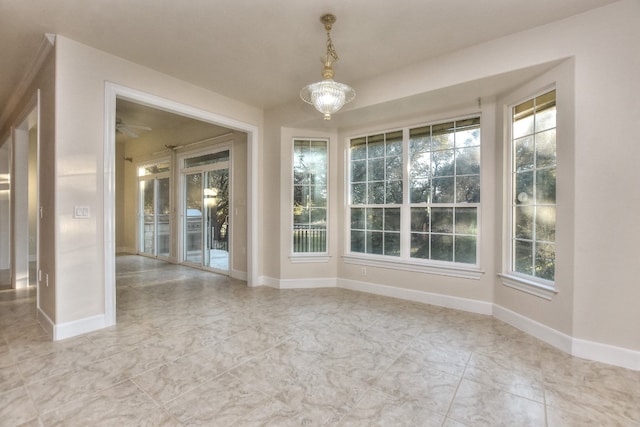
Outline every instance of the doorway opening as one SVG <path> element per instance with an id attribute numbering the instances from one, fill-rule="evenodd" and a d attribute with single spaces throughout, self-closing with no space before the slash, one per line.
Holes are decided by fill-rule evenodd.
<path id="1" fill-rule="evenodd" d="M 1 260 L 3 285 L 15 289 L 19 289 L 37 285 L 38 257 L 38 151 L 38 110 L 37 105 L 19 125 L 14 128 L 12 138 L 6 143 L 2 145 L 8 145 L 0 157 L 1 166 L 2 170 L 6 170 L 1 177 L 7 190 L 2 192 L 0 207 L 4 218 L 1 222 L 0 229 L 3 234 L 3 244 Z"/>
<path id="2" fill-rule="evenodd" d="M 0 145 L 0 290 L 8 289 L 12 289 L 11 258 L 11 201 L 10 197 L 11 187 L 11 175 L 10 171 L 11 165 L 11 153 L 10 149 L 11 143 L 11 137 Z"/>
<path id="3" fill-rule="evenodd" d="M 37 105 L 13 130 L 12 136 L 3 143 L 0 151 L 0 289 L 18 289 L 37 285 L 38 257 L 38 232 L 39 228 L 38 201 L 38 110 Z"/>
<path id="4" fill-rule="evenodd" d="M 235 183 L 234 188 L 243 189 L 243 193 L 233 196 L 235 204 L 230 216 L 242 220 L 246 224 L 244 236 L 239 232 L 238 221 L 234 223 L 234 233 L 229 236 L 239 243 L 232 250 L 241 256 L 230 258 L 229 275 L 246 281 L 248 286 L 259 286 L 257 251 L 260 245 L 257 210 L 258 198 L 258 126 L 243 122 L 109 82 L 105 86 L 104 205 L 104 231 L 105 311 L 104 326 L 114 325 L 116 320 L 115 261 L 116 252 L 121 249 L 117 243 L 121 233 L 127 236 L 135 235 L 135 228 L 122 230 L 117 227 L 118 217 L 124 215 L 123 204 L 116 190 L 125 184 L 115 179 L 122 169 L 131 166 L 139 161 L 135 157 L 124 153 L 121 144 L 116 143 L 117 101 L 127 101 L 177 115 L 188 119 L 192 119 L 231 130 L 226 134 L 195 141 L 184 144 L 163 143 L 163 148 L 157 151 L 176 157 L 177 153 L 202 147 L 206 143 L 220 143 L 229 136 L 233 137 L 233 142 L 244 141 L 243 150 L 234 150 L 234 166 L 242 166 L 242 168 L 232 168 L 234 175 L 231 181 Z M 171 220 L 171 231 L 175 234 L 179 223 L 178 212 L 173 210 Z M 178 177 L 175 167 L 170 177 L 175 181 Z M 152 158 L 161 153 L 151 151 Z M 172 261 L 177 262 L 178 258 L 172 255 Z"/>

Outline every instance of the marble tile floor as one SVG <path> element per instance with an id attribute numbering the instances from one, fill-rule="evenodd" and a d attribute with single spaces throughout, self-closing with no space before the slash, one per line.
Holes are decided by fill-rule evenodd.
<path id="1" fill-rule="evenodd" d="M 182 426 L 329 426 L 640 426 L 640 373 L 571 357 L 491 317 L 339 289 L 277 290 L 265 287 L 250 289 L 243 283 L 222 276 L 137 256 L 118 256 L 117 261 L 117 326 L 53 343 L 35 321 L 35 289 L 0 292 L 0 426 Z"/>

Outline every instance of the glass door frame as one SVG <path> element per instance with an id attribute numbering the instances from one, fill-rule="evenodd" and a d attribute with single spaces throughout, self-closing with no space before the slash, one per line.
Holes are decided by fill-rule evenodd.
<path id="1" fill-rule="evenodd" d="M 178 194 L 179 206 L 179 240 L 178 257 L 179 263 L 229 276 L 231 276 L 233 261 L 233 211 L 233 166 L 233 147 L 231 143 L 223 143 L 204 149 L 180 154 L 177 159 L 177 168 L 180 182 Z M 200 263 L 193 262 L 188 260 L 185 253 L 187 225 L 186 206 L 186 200 L 187 175 L 199 174 L 203 177 L 209 172 L 227 169 L 229 174 L 228 195 L 228 251 L 228 260 L 227 271 L 208 266 L 205 262 L 205 252 L 207 235 L 203 225 L 201 229 L 201 246 L 202 254 Z M 229 156 L 227 161 L 200 165 L 192 167 L 185 167 L 185 161 L 197 157 L 224 152 L 228 150 Z M 201 190 L 202 204 L 204 209 L 206 196 L 203 181 Z M 203 209 L 201 222 L 204 226 L 205 219 Z"/>
<path id="2" fill-rule="evenodd" d="M 136 223 L 136 251 L 139 255 L 153 257 L 165 260 L 170 260 L 173 246 L 173 205 L 174 207 L 172 184 L 173 180 L 172 173 L 172 163 L 170 158 L 160 159 L 151 162 L 147 162 L 136 165 L 137 195 L 138 217 Z M 158 181 L 162 179 L 169 179 L 168 189 L 169 203 L 168 223 L 169 241 L 168 245 L 169 249 L 167 255 L 159 254 L 158 245 L 158 212 L 157 214 L 159 188 Z M 153 253 L 144 252 L 144 238 L 145 240 L 144 219 L 145 215 L 144 208 L 144 201 L 141 194 L 142 186 L 142 182 L 153 181 L 153 187 L 154 217 Z M 168 170 L 156 173 L 140 174 L 141 170 L 162 164 L 168 165 Z"/>

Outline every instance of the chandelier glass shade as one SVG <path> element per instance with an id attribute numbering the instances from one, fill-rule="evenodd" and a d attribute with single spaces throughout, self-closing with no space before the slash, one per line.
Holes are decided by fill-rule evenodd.
<path id="1" fill-rule="evenodd" d="M 300 92 L 300 96 L 302 100 L 314 106 L 317 110 L 323 114 L 325 120 L 330 120 L 332 114 L 338 111 L 347 103 L 352 101 L 355 97 L 355 93 L 354 89 L 347 85 L 333 80 L 333 63 L 339 59 L 332 42 L 330 35 L 331 28 L 336 19 L 334 15 L 328 14 L 321 17 L 321 21 L 324 25 L 327 32 L 327 51 L 324 60 L 323 76 L 324 80 L 305 86 Z"/>
<path id="2" fill-rule="evenodd" d="M 306 102 L 313 105 L 318 111 L 324 114 L 324 120 L 331 120 L 331 115 L 341 109 L 343 105 L 351 101 L 355 98 L 355 91 L 349 86 L 345 84 L 336 82 L 332 79 L 327 79 L 310 84 L 303 88 L 300 93 L 301 98 Z"/>

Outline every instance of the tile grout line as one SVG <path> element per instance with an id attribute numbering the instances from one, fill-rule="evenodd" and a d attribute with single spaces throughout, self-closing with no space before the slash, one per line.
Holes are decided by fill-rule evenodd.
<path id="1" fill-rule="evenodd" d="M 16 361 L 14 365 L 16 370 L 17 370 L 19 375 L 22 382 L 22 386 L 26 392 L 32 405 L 36 412 L 36 419 L 41 426 L 42 424 L 40 418 L 41 412 L 33 397 L 22 372 L 19 366 L 19 362 Z"/>
<path id="2" fill-rule="evenodd" d="M 130 377 L 126 379 L 133 384 L 137 388 L 145 395 L 160 409 L 169 416 L 172 420 L 176 421 L 179 425 L 183 425 L 164 405 L 159 402 L 152 396 L 140 385 L 132 378 Z"/>
<path id="3" fill-rule="evenodd" d="M 442 426 L 444 427 L 444 426 L 446 422 L 449 417 L 449 414 L 453 405 L 453 403 L 459 390 L 459 388 L 463 380 L 469 364 L 472 357 L 475 352 L 471 351 L 468 358 L 463 371 L 461 375 L 455 390 L 453 394 L 450 402 L 446 411 Z"/>
<path id="4" fill-rule="evenodd" d="M 546 383 L 544 383 L 543 386 L 543 400 L 544 408 L 545 422 L 545 426 L 548 427 L 549 423 L 548 416 L 548 408 L 546 400 L 546 393 L 547 395 L 546 387 Z"/>
<path id="5" fill-rule="evenodd" d="M 410 346 L 413 341 L 415 341 L 422 331 L 420 328 L 420 332 L 411 338 L 398 354 L 392 361 L 374 380 L 366 389 L 362 394 L 362 395 L 349 410 L 338 421 L 335 425 L 339 425 L 350 412 L 357 408 L 358 405 L 372 389 L 387 395 L 389 394 L 385 392 L 376 387 L 376 385 L 379 381 L 391 368 L 403 355 Z"/>
<path id="6" fill-rule="evenodd" d="M 226 369 L 220 372 L 212 378 L 196 384 L 183 392 L 173 397 L 163 404 L 160 405 L 165 409 L 164 405 L 168 404 L 193 391 L 201 387 L 211 383 L 217 380 L 221 377 L 227 374 L 237 378 L 237 376 L 233 375 L 231 371 L 253 360 L 272 349 L 283 342 L 287 341 L 289 339 L 280 341 L 276 344 L 254 355 L 243 361 L 233 365 Z M 197 353 L 205 349 L 204 348 L 198 351 L 184 355 L 177 359 L 178 360 Z M 158 368 L 160 367 L 156 367 L 145 371 L 145 373 Z M 144 390 L 144 388 L 136 382 L 135 384 L 139 387 Z M 131 378 L 132 382 L 134 378 L 140 376 L 142 373 Z M 166 362 L 160 366 L 167 366 Z M 210 345 L 214 346 L 215 344 Z"/>

